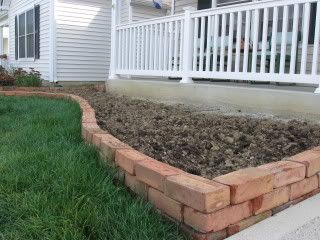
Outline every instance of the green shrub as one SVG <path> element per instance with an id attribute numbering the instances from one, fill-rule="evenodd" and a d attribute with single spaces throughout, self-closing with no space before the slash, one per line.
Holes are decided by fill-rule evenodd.
<path id="1" fill-rule="evenodd" d="M 2 66 L 0 66 L 0 86 L 13 86 L 15 82 L 15 78 Z"/>
<path id="2" fill-rule="evenodd" d="M 27 72 L 21 69 L 18 69 L 14 71 L 14 75 L 16 79 L 15 84 L 20 87 L 39 87 L 42 85 L 42 81 L 40 73 L 32 68 L 30 68 L 30 72 Z"/>

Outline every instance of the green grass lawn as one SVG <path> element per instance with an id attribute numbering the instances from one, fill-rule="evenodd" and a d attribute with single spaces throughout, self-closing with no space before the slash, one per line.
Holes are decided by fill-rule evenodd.
<path id="1" fill-rule="evenodd" d="M 94 148 L 84 143 L 81 137 L 81 131 L 80 122 L 81 114 L 79 106 L 75 103 L 63 100 L 54 100 L 38 98 L 28 98 L 6 97 L 0 96 L 0 240 L 59 239 L 68 239 L 72 240 L 83 239 L 101 239 L 120 240 L 131 239 L 135 240 L 152 239 L 184 239 L 179 233 L 177 227 L 156 213 L 149 204 L 131 195 L 125 187 L 114 182 L 115 173 L 114 169 L 104 167 L 98 164 L 99 156 Z"/>

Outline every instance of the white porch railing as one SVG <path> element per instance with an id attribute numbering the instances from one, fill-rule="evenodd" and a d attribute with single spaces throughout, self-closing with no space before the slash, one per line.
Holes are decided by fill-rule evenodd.
<path id="1" fill-rule="evenodd" d="M 320 85 L 320 0 L 268 0 L 268 1 L 248 3 L 199 11 L 186 10 L 184 14 L 159 18 L 119 25 L 113 25 L 112 57 L 111 62 L 111 77 L 118 75 L 158 76 L 167 77 L 181 77 L 184 83 L 191 83 L 193 78 L 224 79 L 261 81 L 288 82 L 314 84 Z M 315 27 L 310 27 L 311 19 L 315 17 Z M 116 18 L 116 1 L 114 1 L 114 21 Z M 315 14 L 311 14 L 311 8 L 316 8 Z"/>

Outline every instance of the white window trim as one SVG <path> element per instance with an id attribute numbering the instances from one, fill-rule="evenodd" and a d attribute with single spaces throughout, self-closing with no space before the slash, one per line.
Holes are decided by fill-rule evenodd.
<path id="1" fill-rule="evenodd" d="M 36 61 L 35 56 L 35 45 L 34 48 L 34 56 L 28 58 L 27 55 L 27 12 L 31 10 L 33 10 L 34 23 L 33 25 L 34 43 L 35 41 L 35 16 L 34 5 L 27 7 L 20 11 L 16 13 L 17 18 L 18 36 L 18 60 L 16 61 L 23 62 L 34 62 Z M 25 14 L 25 56 L 24 58 L 20 58 L 20 47 L 19 49 L 20 43 L 20 37 L 19 33 L 20 33 L 19 21 L 19 17 L 21 14 Z"/>

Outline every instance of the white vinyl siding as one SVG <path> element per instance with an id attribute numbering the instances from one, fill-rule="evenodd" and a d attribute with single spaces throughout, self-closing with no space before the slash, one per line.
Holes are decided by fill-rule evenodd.
<path id="1" fill-rule="evenodd" d="M 175 2 L 175 14 L 179 14 L 184 12 L 183 8 L 189 6 L 191 6 L 197 9 L 198 5 L 198 0 L 174 0 Z M 217 2 L 218 6 L 221 5 L 226 5 L 232 3 L 236 4 L 238 2 L 248 2 L 251 0 L 218 0 Z"/>
<path id="2" fill-rule="evenodd" d="M 196 0 L 174 0 L 175 2 L 175 14 L 179 14 L 184 12 L 183 8 L 189 6 L 191 6 L 195 8 L 196 9 L 197 9 L 198 3 L 198 1 Z"/>
<path id="3" fill-rule="evenodd" d="M 127 23 L 129 20 L 129 0 L 121 0 L 120 9 L 120 23 Z"/>
<path id="4" fill-rule="evenodd" d="M 23 68 L 27 70 L 30 68 L 33 68 L 41 73 L 43 79 L 49 80 L 49 22 L 50 16 L 49 5 L 49 0 L 11 0 L 10 8 L 9 13 L 9 40 L 10 44 L 9 56 L 10 65 L 17 68 Z M 15 60 L 15 17 L 24 11 L 28 10 L 32 8 L 39 3 L 40 6 L 40 59 L 32 60 L 34 59 L 23 59 Z"/>
<path id="5" fill-rule="evenodd" d="M 111 23 L 111 0 L 58 0 L 56 8 L 56 81 L 104 81 L 108 78 L 110 59 Z"/>
<path id="6" fill-rule="evenodd" d="M 143 20 L 148 19 L 160 17 L 168 15 L 167 14 L 167 10 L 159 9 L 153 8 L 155 7 L 145 6 L 136 4 L 132 6 L 132 20 L 135 21 Z"/>
<path id="7" fill-rule="evenodd" d="M 149 1 L 135 1 L 134 3 L 130 3 L 130 0 L 122 0 L 120 6 L 120 23 L 128 23 L 130 20 L 130 7 L 132 12 L 131 13 L 132 21 L 136 21 L 155 18 L 159 17 L 166 16 L 169 11 L 169 15 L 170 13 L 170 9 L 156 9 L 153 5 L 152 1 L 148 2 Z"/>

